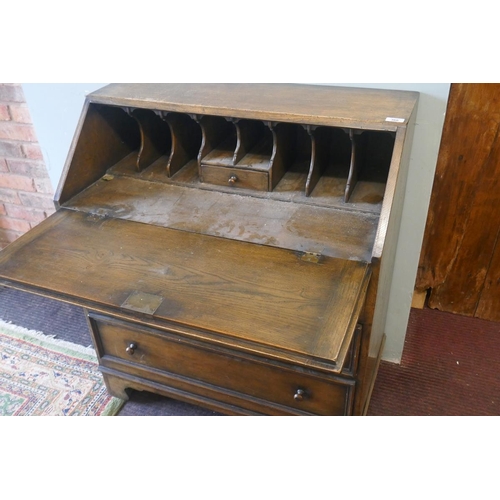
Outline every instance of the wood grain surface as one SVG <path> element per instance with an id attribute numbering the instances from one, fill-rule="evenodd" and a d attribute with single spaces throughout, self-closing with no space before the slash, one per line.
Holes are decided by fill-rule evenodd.
<path id="1" fill-rule="evenodd" d="M 451 90 L 421 256 L 416 286 L 419 291 L 431 288 L 429 307 L 465 315 L 500 321 L 500 284 L 500 260 L 498 256 L 498 239 L 500 227 L 500 211 L 498 207 L 498 193 L 500 189 L 500 84 L 453 84 Z"/>
<path id="2" fill-rule="evenodd" d="M 152 373 L 149 369 L 158 370 L 171 376 L 170 385 L 176 387 L 180 377 L 222 389 L 222 393 L 228 390 L 281 405 L 286 412 L 286 407 L 313 414 L 340 415 L 349 412 L 348 401 L 349 390 L 354 386 L 352 380 L 315 374 L 311 371 L 300 372 L 273 365 L 265 361 L 238 356 L 236 352 L 215 351 L 208 345 L 190 342 L 175 334 L 163 333 L 145 328 L 134 328 L 126 323 L 97 315 L 91 315 L 91 322 L 99 347 L 101 362 L 104 366 L 120 367 L 118 360 L 139 365 L 148 372 L 146 378 L 162 380 L 157 373 Z M 294 396 L 300 387 L 306 393 L 301 401 L 294 400 Z M 133 342 L 136 347 L 132 354 L 125 349 Z M 140 367 L 136 372 L 141 374 Z"/>
<path id="3" fill-rule="evenodd" d="M 188 231 L 306 252 L 315 252 L 327 256 L 356 260 L 370 261 L 378 220 L 377 215 L 359 213 L 318 206 L 300 204 L 251 196 L 239 196 L 233 191 L 225 193 L 211 190 L 199 190 L 187 187 L 147 181 L 127 176 L 116 176 L 111 180 L 98 182 L 72 200 L 67 206 L 81 211 Z"/>
<path id="4" fill-rule="evenodd" d="M 181 83 L 177 84 L 112 84 L 89 95 L 90 101 L 125 106 L 136 106 L 154 109 L 200 114 L 210 114 L 231 117 L 332 126 L 345 126 L 395 131 L 399 126 L 405 126 L 417 101 L 418 93 L 388 90 L 362 89 L 314 85 L 286 84 L 204 84 Z M 386 118 L 399 118 L 403 120 L 399 125 Z"/>
<path id="5" fill-rule="evenodd" d="M 353 314 L 363 300 L 370 267 L 365 263 L 327 258 L 317 264 L 302 260 L 301 253 L 191 233 L 61 209 L 20 243 L 16 242 L 0 255 L 0 279 L 11 279 L 28 286 L 119 310 L 130 294 L 137 291 L 160 296 L 164 299 L 155 314 L 155 318 L 168 320 L 191 327 L 203 329 L 331 362 L 340 372 L 343 361 L 338 356 L 354 333 Z"/>

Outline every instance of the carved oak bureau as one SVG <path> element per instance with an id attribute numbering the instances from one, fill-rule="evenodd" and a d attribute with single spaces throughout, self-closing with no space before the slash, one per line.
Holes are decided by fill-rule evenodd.
<path id="1" fill-rule="evenodd" d="M 75 304 L 85 309 L 105 383 L 110 393 L 126 400 L 129 389 L 150 391 L 235 415 L 360 415 L 366 413 L 383 345 L 386 314 L 418 93 L 288 84 L 113 84 L 88 95 L 55 199 L 56 213 L 0 252 L 0 284 Z"/>

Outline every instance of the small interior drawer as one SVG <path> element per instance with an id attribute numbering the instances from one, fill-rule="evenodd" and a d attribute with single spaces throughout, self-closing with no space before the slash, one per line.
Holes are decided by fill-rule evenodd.
<path id="1" fill-rule="evenodd" d="M 185 340 L 175 333 L 163 332 L 90 313 L 90 321 L 98 350 L 101 366 L 113 365 L 113 358 L 135 365 L 140 365 L 147 369 L 159 370 L 164 373 L 180 375 L 189 379 L 236 392 L 303 412 L 320 415 L 341 415 L 349 413 L 354 385 L 353 380 L 338 378 L 329 380 L 328 376 L 308 374 L 268 363 L 247 358 L 241 354 L 207 348 L 199 343 Z"/>
<path id="2" fill-rule="evenodd" d="M 241 169 L 207 165 L 201 164 L 201 171 L 202 181 L 206 183 L 237 188 L 252 189 L 262 191 L 269 191 L 269 177 L 267 172 Z"/>

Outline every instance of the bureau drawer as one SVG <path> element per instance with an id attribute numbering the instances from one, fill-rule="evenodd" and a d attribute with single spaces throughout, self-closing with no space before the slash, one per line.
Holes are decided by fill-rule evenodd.
<path id="1" fill-rule="evenodd" d="M 234 168 L 228 168 L 201 164 L 202 181 L 206 183 L 237 188 L 252 189 L 262 191 L 269 191 L 269 174 L 265 171 L 249 170 Z"/>
<path id="2" fill-rule="evenodd" d="M 153 369 L 150 374 L 152 378 L 158 370 L 168 375 L 179 375 L 198 383 L 208 384 L 212 387 L 236 392 L 240 396 L 248 396 L 271 403 L 294 409 L 299 413 L 308 413 L 320 415 L 343 415 L 350 412 L 354 381 L 330 375 L 306 373 L 302 370 L 273 365 L 267 362 L 259 362 L 257 358 L 219 349 L 204 343 L 187 340 L 174 333 L 156 331 L 147 327 L 137 326 L 121 321 L 99 315 L 90 314 L 90 320 L 101 365 L 113 367 L 113 358 L 124 361 L 131 366 L 131 372 L 137 373 L 134 367 L 141 366 L 146 370 Z"/>

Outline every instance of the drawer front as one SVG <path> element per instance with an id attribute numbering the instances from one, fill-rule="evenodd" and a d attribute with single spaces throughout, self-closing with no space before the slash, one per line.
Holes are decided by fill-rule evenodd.
<path id="1" fill-rule="evenodd" d="M 112 358 L 171 374 L 180 375 L 196 381 L 288 407 L 303 412 L 321 415 L 342 415 L 349 411 L 354 381 L 338 379 L 330 380 L 293 370 L 258 362 L 237 354 L 233 355 L 226 352 L 219 352 L 211 348 L 189 342 L 173 333 L 159 332 L 112 319 L 91 315 L 91 322 L 101 363 L 106 367 L 106 360 Z"/>
<path id="2" fill-rule="evenodd" d="M 262 191 L 269 191 L 269 181 L 268 172 L 256 171 L 222 167 L 201 164 L 202 178 L 203 182 L 222 186 L 226 186 L 238 188 L 251 189 Z"/>

